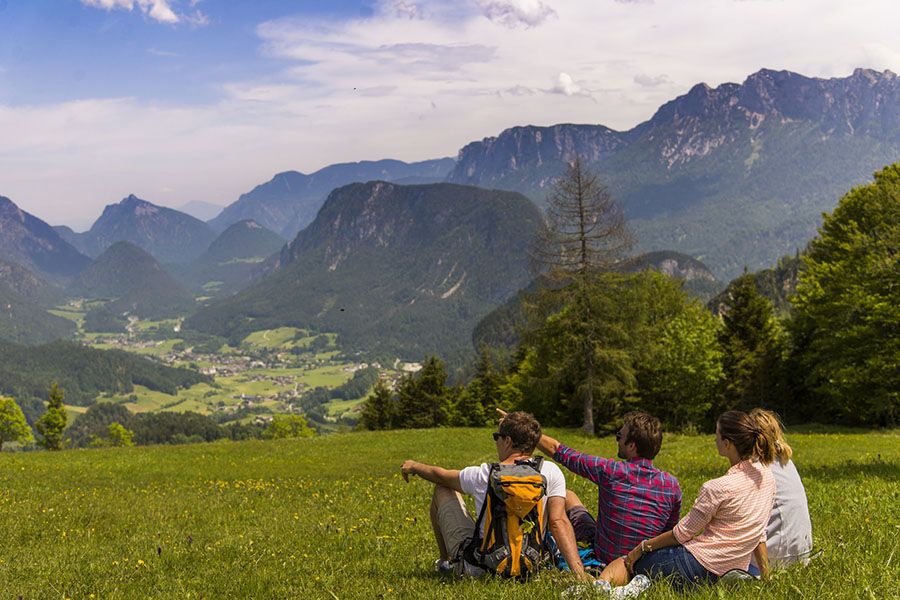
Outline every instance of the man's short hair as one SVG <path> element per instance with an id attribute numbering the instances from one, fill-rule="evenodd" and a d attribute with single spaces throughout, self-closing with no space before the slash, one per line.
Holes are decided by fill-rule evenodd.
<path id="1" fill-rule="evenodd" d="M 529 413 L 521 411 L 518 411 L 507 414 L 501 421 L 498 428 L 498 433 L 511 439 L 513 447 L 522 452 L 528 454 L 532 454 L 542 435 L 541 427 L 538 421 Z"/>
<path id="2" fill-rule="evenodd" d="M 632 411 L 623 416 L 623 425 L 628 425 L 628 437 L 624 443 L 634 442 L 639 457 L 653 460 L 660 450 L 662 441 L 662 428 L 659 419 L 643 411 Z"/>

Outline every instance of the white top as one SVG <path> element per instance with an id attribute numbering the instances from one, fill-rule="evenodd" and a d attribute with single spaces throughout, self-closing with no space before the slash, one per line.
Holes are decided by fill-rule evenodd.
<path id="1" fill-rule="evenodd" d="M 793 462 L 789 461 L 783 466 L 777 459 L 770 466 L 776 485 L 776 496 L 767 530 L 767 550 L 770 563 L 773 567 L 786 566 L 806 558 L 812 548 L 812 529 L 806 494 L 798 472 Z"/>
<path id="2" fill-rule="evenodd" d="M 476 512 L 480 511 L 485 499 L 488 484 L 488 480 L 491 464 L 483 463 L 479 466 L 472 466 L 462 469 L 459 476 L 460 486 L 464 493 L 474 497 Z M 541 469 L 541 473 L 547 480 L 547 494 L 541 501 L 544 505 L 544 518 L 547 519 L 546 504 L 546 499 L 550 497 L 560 497 L 565 498 L 566 494 L 565 478 L 559 467 L 551 461 L 544 459 Z M 482 536 L 484 532 L 482 523 Z"/>

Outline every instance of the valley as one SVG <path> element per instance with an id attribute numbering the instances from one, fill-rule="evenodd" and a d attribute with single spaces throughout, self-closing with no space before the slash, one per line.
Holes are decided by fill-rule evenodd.
<path id="1" fill-rule="evenodd" d="M 123 333 L 100 333 L 84 331 L 86 311 L 97 308 L 98 303 L 77 299 L 52 309 L 51 314 L 71 320 L 77 326 L 76 339 L 89 347 L 100 350 L 119 350 L 142 356 L 169 366 L 193 370 L 213 379 L 178 390 L 174 395 L 137 384 L 131 393 L 104 392 L 97 397 L 97 401 L 121 404 L 134 413 L 162 411 L 179 412 L 191 411 L 210 416 L 220 423 L 241 422 L 267 423 L 273 414 L 301 412 L 310 416 L 317 425 L 329 431 L 350 427 L 356 422 L 356 412 L 365 395 L 331 398 L 327 395 L 353 379 L 355 373 L 374 366 L 384 373 L 383 378 L 392 379 L 401 371 L 380 365 L 351 360 L 336 347 L 336 335 L 288 327 L 253 332 L 234 347 L 217 338 L 200 338 L 192 334 L 184 335 L 181 328 L 182 319 L 146 320 L 131 316 Z M 68 409 L 72 417 L 85 411 L 85 407 L 70 405 Z"/>

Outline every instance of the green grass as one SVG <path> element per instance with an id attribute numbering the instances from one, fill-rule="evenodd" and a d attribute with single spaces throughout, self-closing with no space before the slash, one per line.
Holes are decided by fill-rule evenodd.
<path id="1" fill-rule="evenodd" d="M 334 435 L 316 439 L 31 453 L 2 453 L 0 461 L 0 597 L 96 599 L 166 598 L 336 598 L 557 599 L 567 580 L 548 573 L 526 584 L 497 580 L 443 581 L 430 572 L 436 553 L 426 511 L 432 487 L 419 478 L 406 485 L 399 476 L 398 467 L 406 457 L 456 467 L 493 459 L 494 445 L 487 430 L 428 430 Z M 646 593 L 645 600 L 744 598 L 897 598 L 900 527 L 900 435 L 893 433 L 794 434 L 795 458 L 808 493 L 816 543 L 826 554 L 808 567 L 779 573 L 771 582 L 749 584 L 736 588 L 704 587 L 683 596 L 661 583 Z M 657 463 L 680 477 L 687 511 L 702 481 L 726 471 L 725 460 L 716 456 L 711 436 L 667 436 Z M 610 456 L 616 446 L 611 438 L 588 439 L 568 430 L 549 432 L 577 447 Z M 567 481 L 588 503 L 596 502 L 596 492 L 588 482 L 568 476 Z"/>
<path id="2" fill-rule="evenodd" d="M 355 408 L 364 402 L 365 398 L 357 398 L 359 399 L 341 400 L 336 399 L 328 402 L 324 405 L 326 408 L 328 416 L 333 417 L 337 417 Z"/>
<path id="3" fill-rule="evenodd" d="M 306 334 L 306 331 L 291 327 L 281 327 L 276 329 L 256 331 L 250 334 L 242 341 L 242 343 L 260 347 L 275 349 L 288 349 L 293 347 L 297 344 L 294 340 L 298 333 Z"/>
<path id="4" fill-rule="evenodd" d="M 49 309 L 47 312 L 54 315 L 71 320 L 79 327 L 83 325 L 85 314 L 83 311 L 77 311 L 73 309 L 64 307 L 53 309 Z"/>

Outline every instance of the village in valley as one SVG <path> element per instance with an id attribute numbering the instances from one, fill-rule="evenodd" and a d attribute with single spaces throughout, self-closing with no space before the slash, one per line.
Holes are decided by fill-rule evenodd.
<path id="1" fill-rule="evenodd" d="M 151 321 L 129 316 L 125 331 L 114 333 L 88 332 L 84 330 L 84 315 L 88 302 L 75 300 L 57 308 L 53 314 L 71 319 L 78 325 L 78 338 L 84 345 L 101 350 L 115 349 L 130 352 L 171 366 L 191 369 L 207 377 L 209 381 L 181 390 L 174 396 L 136 385 L 132 394 L 107 395 L 97 400 L 122 404 L 135 413 L 159 411 L 196 412 L 212 416 L 221 423 L 236 421 L 266 424 L 275 414 L 302 413 L 323 432 L 355 427 L 361 405 L 372 385 L 353 386 L 350 397 L 341 387 L 367 371 L 393 388 L 402 375 L 419 371 L 422 364 L 395 359 L 391 365 L 357 360 L 342 353 L 336 344 L 336 335 L 289 327 L 254 332 L 247 336 L 236 346 L 218 342 L 190 343 L 182 335 L 182 318 Z M 84 412 L 84 407 L 68 406 L 69 411 L 76 414 Z"/>

